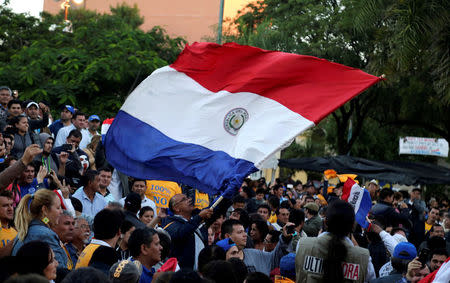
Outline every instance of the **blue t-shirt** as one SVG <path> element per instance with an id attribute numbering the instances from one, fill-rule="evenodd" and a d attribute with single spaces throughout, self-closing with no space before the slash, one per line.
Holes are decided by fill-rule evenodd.
<path id="1" fill-rule="evenodd" d="M 25 196 L 27 194 L 33 194 L 36 192 L 38 183 L 36 178 L 34 178 L 31 184 L 20 186 L 20 188 L 21 198 Z M 48 178 L 44 178 L 44 182 L 43 182 L 46 188 L 49 188 Z"/>

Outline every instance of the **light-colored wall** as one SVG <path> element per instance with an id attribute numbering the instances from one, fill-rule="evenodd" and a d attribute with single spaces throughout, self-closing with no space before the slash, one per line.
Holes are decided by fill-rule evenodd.
<path id="1" fill-rule="evenodd" d="M 144 24 L 140 27 L 144 30 L 148 30 L 157 25 L 161 26 L 167 31 L 170 36 L 182 36 L 190 42 L 199 41 L 206 36 L 214 37 L 213 26 L 217 27 L 219 12 L 219 8 L 220 0 L 84 0 L 83 6 L 89 10 L 94 10 L 101 13 L 106 13 L 110 11 L 109 8 L 125 2 L 130 6 L 137 5 L 141 14 L 144 18 Z M 57 1 L 53 0 L 44 0 L 44 11 L 52 13 L 58 13 L 61 9 L 62 0 Z M 76 4 L 72 3 L 70 9 L 77 8 Z"/>

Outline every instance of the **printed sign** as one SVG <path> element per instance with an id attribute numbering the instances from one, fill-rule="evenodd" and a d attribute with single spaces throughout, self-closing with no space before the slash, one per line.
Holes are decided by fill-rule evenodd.
<path id="1" fill-rule="evenodd" d="M 172 197 L 176 194 L 182 193 L 181 187 L 177 183 L 168 181 L 146 180 L 146 184 L 147 186 L 145 195 L 150 199 L 153 200 L 158 208 L 168 208 L 168 204 L 171 197 Z"/>
<path id="2" fill-rule="evenodd" d="M 306 256 L 304 261 L 303 268 L 304 271 L 310 272 L 318 274 L 323 274 L 323 264 L 324 260 L 322 258 L 318 258 L 313 256 Z M 358 264 L 343 262 L 342 265 L 342 269 L 344 274 L 344 278 L 350 280 L 358 280 L 360 275 L 360 265 Z"/>
<path id="3" fill-rule="evenodd" d="M 195 202 L 194 207 L 199 209 L 203 209 L 208 207 L 209 205 L 209 195 L 205 193 L 199 192 L 196 188 L 195 193 Z"/>
<path id="4" fill-rule="evenodd" d="M 417 137 L 404 137 L 399 139 L 399 154 L 429 155 L 434 156 L 444 157 L 448 157 L 449 146 L 448 142 L 444 139 L 427 138 Z"/>

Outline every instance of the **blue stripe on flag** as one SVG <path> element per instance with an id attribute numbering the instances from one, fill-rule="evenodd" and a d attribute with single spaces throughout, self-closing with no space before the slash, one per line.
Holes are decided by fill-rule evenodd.
<path id="1" fill-rule="evenodd" d="M 171 139 L 158 130 L 123 111 L 119 111 L 107 134 L 105 144 L 107 158 L 113 167 L 130 176 L 143 179 L 174 181 L 189 185 L 209 194 L 221 193 L 231 182 L 238 189 L 245 177 L 258 170 L 253 163 L 246 160 L 234 158 L 222 151 L 214 151 L 199 145 L 181 142 Z"/>
<path id="2" fill-rule="evenodd" d="M 365 190 L 364 188 L 364 193 L 358 210 L 355 214 L 355 219 L 360 226 L 364 228 L 367 228 L 369 224 L 366 219 L 366 217 L 368 214 L 372 206 L 372 204 L 369 191 Z"/>

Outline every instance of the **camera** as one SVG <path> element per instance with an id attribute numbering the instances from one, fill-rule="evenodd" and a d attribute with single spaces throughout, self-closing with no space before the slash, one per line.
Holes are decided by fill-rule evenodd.
<path id="1" fill-rule="evenodd" d="M 289 234 L 293 234 L 295 231 L 295 225 L 289 225 L 291 226 L 287 226 L 286 229 L 286 233 Z"/>

